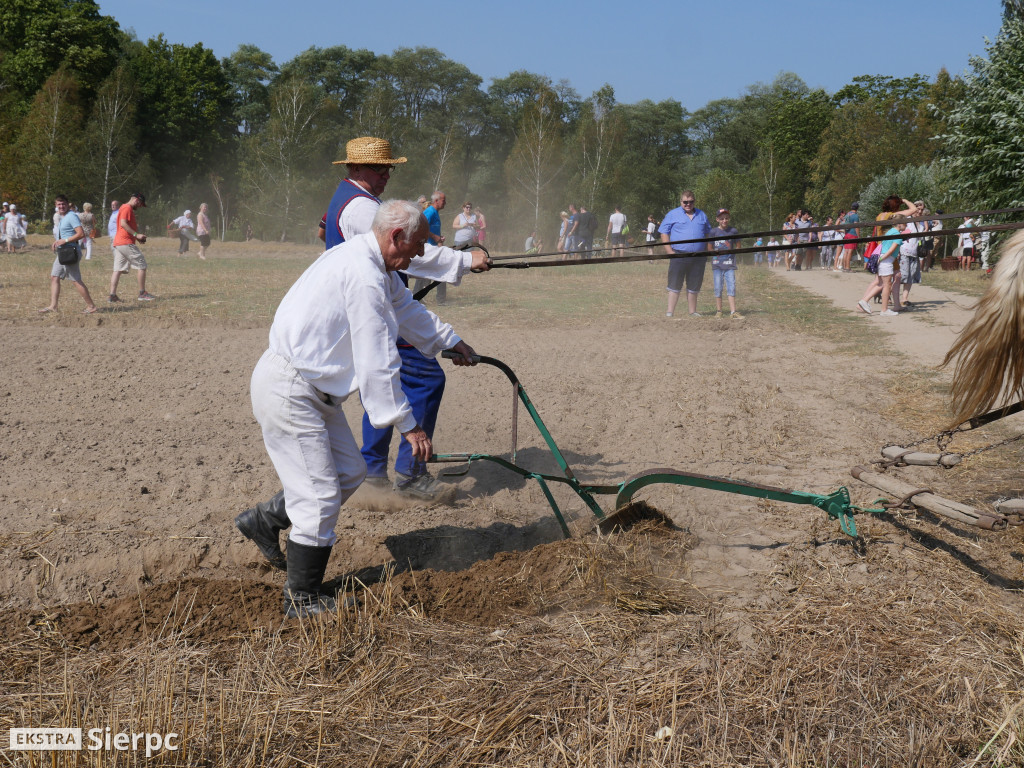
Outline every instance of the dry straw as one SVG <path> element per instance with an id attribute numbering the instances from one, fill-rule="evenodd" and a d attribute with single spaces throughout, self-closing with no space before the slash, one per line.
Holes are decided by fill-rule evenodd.
<path id="1" fill-rule="evenodd" d="M 878 545 L 863 562 L 880 573 L 904 572 L 905 579 L 851 579 L 852 563 L 824 562 L 813 547 L 793 552 L 787 575 L 776 574 L 763 586 L 770 602 L 722 611 L 683 579 L 689 536 L 648 530 L 545 546 L 543 557 L 557 557 L 557 573 L 538 571 L 535 553 L 507 556 L 506 579 L 535 592 L 535 604 L 493 626 L 443 620 L 443 596 L 433 595 L 434 612 L 422 608 L 427 581 L 390 575 L 369 590 L 354 580 L 344 585 L 360 606 L 335 616 L 279 627 L 239 626 L 230 641 L 206 645 L 203 634 L 216 624 L 216 610 L 194 600 L 185 584 L 176 606 L 145 606 L 158 631 L 123 651 L 69 646 L 56 615 L 9 639 L 0 705 L 0 726 L 61 725 L 81 722 L 174 729 L 184 734 L 182 750 L 161 755 L 159 765 L 317 766 L 729 766 L 962 765 L 971 759 L 984 766 L 1019 764 L 1024 755 L 1018 741 L 1024 671 L 1018 617 L 987 590 L 965 586 L 962 567 L 917 548 L 898 557 Z M 24 765 L 135 765 L 141 762 L 128 754 L 54 753 Z M 250 601 L 259 614 L 259 595 L 224 588 L 223 599 Z M 925 590 L 912 570 L 945 587 Z"/>

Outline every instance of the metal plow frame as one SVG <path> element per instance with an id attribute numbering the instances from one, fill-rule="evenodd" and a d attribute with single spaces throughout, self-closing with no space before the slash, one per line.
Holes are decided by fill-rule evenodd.
<path id="1" fill-rule="evenodd" d="M 430 459 L 434 463 L 465 463 L 463 471 L 443 473 L 452 477 L 467 474 L 473 462 L 488 461 L 499 465 L 521 476 L 538 482 L 566 538 L 571 537 L 565 518 L 551 492 L 549 483 L 567 484 L 588 507 L 601 525 L 607 523 L 630 504 L 636 492 L 649 485 L 666 483 L 701 488 L 795 504 L 811 505 L 823 510 L 831 518 L 837 520 L 843 533 L 852 537 L 858 537 L 848 488 L 842 486 L 830 494 L 823 495 L 667 468 L 658 468 L 642 471 L 615 485 L 593 485 L 580 483 L 557 446 L 515 374 L 505 363 L 492 357 L 476 356 L 474 361 L 499 368 L 513 384 L 512 444 L 511 461 L 494 455 L 475 453 L 437 454 Z M 515 464 L 517 448 L 518 405 L 521 400 L 562 471 L 563 476 L 534 472 Z M 615 495 L 615 510 L 607 515 L 594 497 L 599 495 Z M 446 351 L 441 356 L 451 359 L 458 354 Z"/>

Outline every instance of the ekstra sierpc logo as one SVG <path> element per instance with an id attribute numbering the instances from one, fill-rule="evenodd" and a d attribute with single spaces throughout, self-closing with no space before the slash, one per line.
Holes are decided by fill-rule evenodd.
<path id="1" fill-rule="evenodd" d="M 162 751 L 177 751 L 180 745 L 178 733 L 140 733 L 114 732 L 110 727 L 90 729 L 83 734 L 83 728 L 9 728 L 9 748 L 13 751 L 78 751 L 84 749 L 90 751 L 145 751 L 146 757 L 150 757 Z"/>

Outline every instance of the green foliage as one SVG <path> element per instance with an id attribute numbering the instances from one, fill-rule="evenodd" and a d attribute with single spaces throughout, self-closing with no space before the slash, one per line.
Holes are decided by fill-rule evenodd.
<path id="1" fill-rule="evenodd" d="M 822 134 L 832 118 L 834 105 L 826 93 L 820 89 L 801 94 L 785 95 L 771 103 L 768 109 L 768 125 L 767 138 L 773 145 L 777 163 L 780 209 L 786 208 L 793 209 L 804 206 L 810 183 L 810 166 L 822 142 Z"/>
<path id="2" fill-rule="evenodd" d="M 876 102 L 886 103 L 904 101 L 919 102 L 929 95 L 931 87 L 927 78 L 919 74 L 904 78 L 897 78 L 881 75 L 863 75 L 854 77 L 852 83 L 842 88 L 833 95 L 832 99 L 837 106 L 853 103 Z"/>
<path id="3" fill-rule="evenodd" d="M 26 106 L 52 74 L 61 68 L 69 76 L 76 80 L 86 94 L 109 74 L 117 62 L 122 36 L 115 19 L 100 14 L 98 5 L 92 0 L 5 0 L 0 16 L 0 82 L 16 90 L 21 105 Z"/>
<path id="4" fill-rule="evenodd" d="M 246 200 L 245 209 L 257 220 L 261 220 L 266 224 L 261 229 L 267 239 L 308 239 L 325 207 L 323 196 L 326 170 L 331 167 L 326 157 L 331 134 L 322 120 L 326 97 L 313 85 L 292 79 L 274 85 L 270 97 L 270 113 L 265 130 L 247 137 L 243 143 L 243 173 L 242 182 Z"/>
<path id="5" fill-rule="evenodd" d="M 34 193 L 27 201 L 36 215 L 45 218 L 52 213 L 53 199 L 57 194 L 78 195 L 81 191 L 81 136 L 77 128 L 81 120 L 76 82 L 63 70 L 50 76 L 36 95 L 24 120 L 12 151 L 12 163 L 4 165 L 4 173 L 16 173 L 21 183 Z"/>
<path id="6" fill-rule="evenodd" d="M 190 47 L 169 43 L 160 35 L 144 44 L 134 43 L 128 49 L 128 65 L 135 79 L 138 95 L 137 120 L 147 128 L 141 135 L 141 151 L 164 161 L 159 168 L 159 183 L 166 186 L 205 180 L 206 173 L 229 161 L 234 138 L 237 134 L 231 85 L 213 52 L 198 43 Z"/>
<path id="7" fill-rule="evenodd" d="M 624 211 L 633 222 L 645 220 L 649 214 L 660 220 L 665 212 L 677 206 L 679 193 L 686 182 L 681 170 L 682 161 L 692 153 L 692 144 L 687 131 L 687 112 L 677 100 L 667 100 L 657 103 L 647 100 L 630 105 L 618 105 L 624 129 L 618 152 L 612 159 L 613 177 L 619 190 Z"/>
<path id="8" fill-rule="evenodd" d="M 971 59 L 972 72 L 965 77 L 965 97 L 945 115 L 946 131 L 941 137 L 946 155 L 943 161 L 950 174 L 952 192 L 971 206 L 999 208 L 1024 205 L 1024 107 L 1024 18 L 1008 6 L 1000 34 L 988 47 L 988 58 L 975 57 Z"/>
<path id="9" fill-rule="evenodd" d="M 936 169 L 933 165 L 907 166 L 895 171 L 887 171 L 875 177 L 859 195 L 861 217 L 876 218 L 882 209 L 882 204 L 886 197 L 893 195 L 912 201 L 923 200 L 928 208 L 932 210 L 939 206 L 940 190 Z"/>
<path id="10" fill-rule="evenodd" d="M 366 134 L 385 138 L 410 161 L 394 171 L 386 195 L 411 198 L 442 188 L 454 202 L 470 199 L 486 210 L 493 245 L 519 248 L 523 232 L 535 227 L 552 243 L 559 212 L 570 201 L 586 204 L 602 222 L 618 203 L 633 223 L 676 207 L 680 190 L 693 188 L 705 210 L 728 206 L 742 229 L 776 224 L 785 211 L 809 206 L 818 214 L 849 202 L 868 186 L 918 183 L 889 170 L 927 167 L 943 147 L 949 154 L 958 196 L 971 199 L 1021 199 L 1021 101 L 1019 3 L 1007 0 L 1005 36 L 993 46 L 993 62 L 978 62 L 970 87 L 942 70 L 935 79 L 863 74 L 831 96 L 790 73 L 751 86 L 737 98 L 715 99 L 691 114 L 674 100 L 620 104 L 610 84 L 583 99 L 568 83 L 522 69 L 493 80 L 485 90 L 479 76 L 433 47 L 402 48 L 383 55 L 344 46 L 312 47 L 279 66 L 259 46 L 243 45 L 220 62 L 203 45 L 184 46 L 159 36 L 144 42 L 124 37 L 114 19 L 100 15 L 96 0 L 10 0 L 0 17 L 0 78 L 19 88 L 0 88 L 0 187 L 5 197 L 47 212 L 57 188 L 80 200 L 106 202 L 138 185 L 151 196 L 151 221 L 207 199 L 222 231 L 241 229 L 248 218 L 262 238 L 308 240 L 343 169 L 331 166 L 349 139 Z M 932 190 L 916 196 L 948 198 L 947 188 L 931 168 Z"/>
<path id="11" fill-rule="evenodd" d="M 269 117 L 270 105 L 269 84 L 279 71 L 270 54 L 253 45 L 243 44 L 230 56 L 221 62 L 225 76 L 233 92 L 234 100 L 234 118 L 243 134 L 249 134 L 262 128 Z"/>
<path id="12" fill-rule="evenodd" d="M 875 176 L 891 169 L 930 163 L 935 153 L 935 120 L 930 114 L 933 100 L 948 98 L 952 90 L 951 81 L 947 75 L 932 86 L 921 74 L 903 78 L 864 74 L 833 95 L 833 101 L 837 106 L 821 136 L 819 147 L 809 167 L 812 188 L 806 198 L 814 210 L 828 210 L 849 205 L 856 190 L 865 188 Z"/>

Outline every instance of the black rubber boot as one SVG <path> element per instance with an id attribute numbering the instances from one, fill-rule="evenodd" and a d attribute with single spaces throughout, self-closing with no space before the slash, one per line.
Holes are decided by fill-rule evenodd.
<path id="1" fill-rule="evenodd" d="M 246 537 L 255 543 L 261 552 L 273 567 L 283 570 L 287 569 L 286 557 L 280 549 L 279 534 L 292 524 L 287 518 L 283 490 L 270 499 L 246 510 L 235 518 L 235 525 Z"/>
<path id="2" fill-rule="evenodd" d="M 332 595 L 321 592 L 322 584 L 332 547 L 312 547 L 289 541 L 287 547 L 287 577 L 283 592 L 285 617 L 290 618 L 298 618 L 318 614 L 325 611 L 337 611 L 336 599 Z"/>

